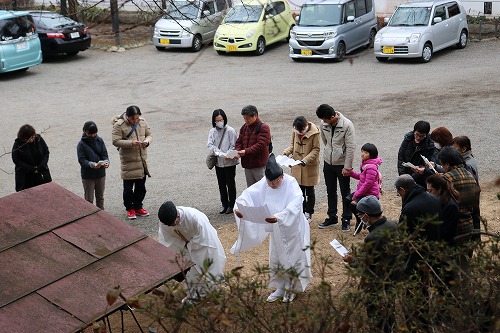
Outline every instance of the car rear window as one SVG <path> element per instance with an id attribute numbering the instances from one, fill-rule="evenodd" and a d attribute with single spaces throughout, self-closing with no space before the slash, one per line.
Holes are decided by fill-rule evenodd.
<path id="1" fill-rule="evenodd" d="M 20 38 L 34 33 L 35 31 L 34 25 L 32 21 L 30 16 L 20 16 L 16 17 L 7 19 L 0 19 L 0 41 L 6 41 Z"/>
<path id="2" fill-rule="evenodd" d="M 70 25 L 74 25 L 76 22 L 71 19 L 70 18 L 58 15 L 38 15 L 34 14 L 33 17 L 34 21 L 38 23 L 39 26 L 41 26 L 49 28 L 59 28 Z"/>

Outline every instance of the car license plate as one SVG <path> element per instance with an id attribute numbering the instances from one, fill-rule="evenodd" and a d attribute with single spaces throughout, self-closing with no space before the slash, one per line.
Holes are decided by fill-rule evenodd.
<path id="1" fill-rule="evenodd" d="M 383 46 L 382 52 L 385 54 L 394 54 L 394 47 L 392 46 Z"/>
<path id="2" fill-rule="evenodd" d="M 80 37 L 80 33 L 78 32 L 72 32 L 71 34 L 70 32 L 70 37 L 73 38 L 78 38 Z"/>
<path id="3" fill-rule="evenodd" d="M 16 50 L 23 50 L 28 48 L 26 47 L 28 47 L 26 42 L 24 41 L 22 42 L 20 42 L 15 44 L 16 46 Z"/>
<path id="4" fill-rule="evenodd" d="M 312 56 L 312 50 L 301 50 L 301 55 L 306 56 Z"/>
<path id="5" fill-rule="evenodd" d="M 160 39 L 160 44 L 164 45 L 168 45 L 170 44 L 170 40 L 168 39 Z"/>
<path id="6" fill-rule="evenodd" d="M 227 45 L 227 47 L 226 47 L 228 51 L 236 51 L 237 49 L 238 48 L 234 45 Z"/>

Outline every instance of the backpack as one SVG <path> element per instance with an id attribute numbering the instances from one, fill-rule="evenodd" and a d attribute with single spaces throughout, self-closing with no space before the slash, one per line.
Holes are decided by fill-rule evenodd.
<path id="1" fill-rule="evenodd" d="M 271 135 L 270 142 L 268 148 L 269 154 L 272 153 L 273 147 L 272 141 L 272 137 Z M 260 130 L 263 123 L 261 120 L 257 126 L 256 131 L 255 133 L 258 134 L 260 133 Z"/>

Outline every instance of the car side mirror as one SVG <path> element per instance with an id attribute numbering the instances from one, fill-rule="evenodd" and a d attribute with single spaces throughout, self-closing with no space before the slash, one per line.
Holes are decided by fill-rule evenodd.
<path id="1" fill-rule="evenodd" d="M 203 12 L 203 16 L 206 17 L 210 15 L 210 11 L 208 10 L 204 10 Z"/>
<path id="2" fill-rule="evenodd" d="M 298 24 L 300 16 L 298 15 L 296 16 L 295 17 L 295 22 Z"/>
<path id="3" fill-rule="evenodd" d="M 442 18 L 440 17 L 435 17 L 433 21 L 434 23 L 438 23 L 442 22 Z"/>
<path id="4" fill-rule="evenodd" d="M 266 20 L 271 18 L 272 17 L 274 16 L 271 14 L 266 14 L 265 17 Z"/>
<path id="5" fill-rule="evenodd" d="M 388 23 L 390 19 L 391 18 L 385 17 L 384 19 L 384 23 Z"/>
<path id="6" fill-rule="evenodd" d="M 348 22 L 353 22 L 354 20 L 354 16 L 348 16 L 347 19 Z"/>

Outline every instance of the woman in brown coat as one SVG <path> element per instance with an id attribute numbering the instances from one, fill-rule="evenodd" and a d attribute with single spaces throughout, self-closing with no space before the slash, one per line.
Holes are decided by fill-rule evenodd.
<path id="1" fill-rule="evenodd" d="M 301 161 L 301 165 L 291 166 L 291 175 L 296 179 L 302 191 L 304 199 L 303 204 L 303 211 L 306 218 L 310 221 L 314 212 L 315 200 L 315 193 L 314 186 L 319 183 L 319 169 L 320 161 L 319 157 L 320 151 L 320 132 L 316 125 L 307 121 L 305 117 L 299 116 L 294 120 L 293 125 L 294 129 L 290 146 L 284 150 L 283 155 L 287 156 L 292 155 L 291 157 L 296 160 Z"/>

